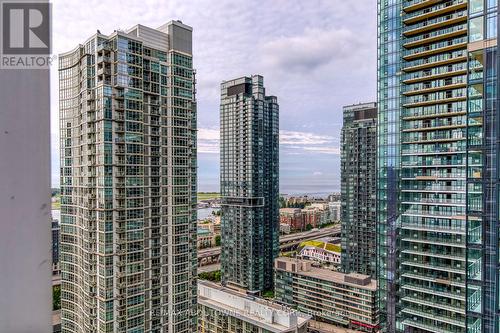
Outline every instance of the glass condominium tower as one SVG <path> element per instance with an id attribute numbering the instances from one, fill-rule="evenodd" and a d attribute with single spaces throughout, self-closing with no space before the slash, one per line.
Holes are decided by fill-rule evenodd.
<path id="1" fill-rule="evenodd" d="M 110 35 L 96 34 L 70 52 L 59 56 L 61 163 L 61 233 L 60 258 L 62 274 L 62 332 L 180 332 L 191 333 L 196 331 L 196 270 L 197 264 L 196 241 L 196 113 L 195 78 L 192 63 L 192 28 L 176 20 L 154 29 L 139 25 L 125 31 L 118 30 Z"/>
<path id="2" fill-rule="evenodd" d="M 342 207 L 341 228 L 342 270 L 346 273 L 359 273 L 375 277 L 375 262 L 376 240 L 375 234 L 376 224 L 376 161 L 377 127 L 377 103 L 364 103 L 355 105 L 343 106 L 343 125 L 341 135 L 341 197 Z"/>
<path id="3" fill-rule="evenodd" d="M 499 188 L 498 155 L 499 151 L 498 74 L 498 0 L 378 0 L 378 99 L 379 105 L 377 213 L 379 308 L 383 332 L 499 333 Z"/>
<path id="4" fill-rule="evenodd" d="M 221 266 L 223 284 L 245 289 L 251 293 L 257 294 L 263 291 L 273 289 L 274 276 L 273 272 L 274 261 L 279 251 L 279 154 L 279 108 L 276 96 L 266 96 L 262 76 L 256 75 L 223 82 L 221 86 L 221 103 L 220 110 L 221 132 L 221 168 L 220 173 L 222 205 L 221 231 L 222 235 Z"/>

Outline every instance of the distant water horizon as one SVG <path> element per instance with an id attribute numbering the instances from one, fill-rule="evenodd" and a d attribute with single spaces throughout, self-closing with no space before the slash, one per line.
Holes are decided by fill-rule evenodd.
<path id="1" fill-rule="evenodd" d="M 316 197 L 325 197 L 333 193 L 340 193 L 340 188 L 334 185 L 324 184 L 326 185 L 289 185 L 283 184 L 280 188 L 280 194 L 284 195 L 297 196 L 304 196 L 304 195 Z M 214 186 L 204 186 L 200 185 L 198 191 L 199 192 L 214 192 L 219 193 L 219 188 Z"/>

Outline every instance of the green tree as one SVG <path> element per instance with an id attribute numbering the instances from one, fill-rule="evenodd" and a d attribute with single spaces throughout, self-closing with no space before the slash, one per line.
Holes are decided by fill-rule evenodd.
<path id="1" fill-rule="evenodd" d="M 216 235 L 215 238 L 215 245 L 217 246 L 221 246 L 221 235 Z"/>
<path id="2" fill-rule="evenodd" d="M 53 310 L 59 310 L 61 307 L 61 289 L 60 285 L 55 285 L 57 286 L 53 286 Z"/>
<path id="3" fill-rule="evenodd" d="M 306 226 L 306 230 L 309 231 L 313 229 L 313 226 L 311 224 L 307 224 Z"/>
<path id="4" fill-rule="evenodd" d="M 199 274 L 198 273 L 198 278 L 204 280 L 206 280 L 214 282 L 220 282 L 221 280 L 221 273 L 219 269 L 218 271 L 208 272 L 203 272 Z"/>

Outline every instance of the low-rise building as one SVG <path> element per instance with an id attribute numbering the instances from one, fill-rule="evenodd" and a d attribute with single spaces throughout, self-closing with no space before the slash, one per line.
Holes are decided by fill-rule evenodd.
<path id="1" fill-rule="evenodd" d="M 332 222 L 329 205 L 326 203 L 312 203 L 303 209 L 297 208 L 280 208 L 280 224 L 286 224 L 290 226 L 291 231 L 303 231 L 309 228 L 315 228 Z"/>
<path id="2" fill-rule="evenodd" d="M 318 261 L 322 263 L 326 263 L 338 265 L 341 263 L 341 256 L 340 247 L 330 248 L 328 247 L 328 243 L 323 243 L 323 246 L 308 245 L 304 246 L 301 250 L 299 254 L 300 257 L 306 259 Z"/>
<path id="3" fill-rule="evenodd" d="M 295 308 L 299 311 L 312 315 L 314 319 L 346 328 L 364 332 L 378 332 L 378 314 L 376 308 L 376 281 L 365 275 L 355 274 L 345 274 L 327 269 L 315 267 L 308 261 L 283 257 L 279 257 L 275 262 L 275 293 L 276 301 Z"/>
<path id="4" fill-rule="evenodd" d="M 213 247 L 217 246 L 217 237 L 220 237 L 220 216 L 219 219 L 199 221 L 197 231 L 197 248 L 200 249 L 206 248 Z"/>
<path id="5" fill-rule="evenodd" d="M 277 304 L 266 300 L 246 295 L 245 291 L 238 291 L 207 281 L 199 280 L 198 283 L 198 333 L 306 333 L 311 316 L 300 313 L 286 306 Z"/>
<path id="6" fill-rule="evenodd" d="M 280 223 L 280 234 L 290 234 L 291 230 L 291 229 L 290 225 L 289 225 L 285 223 Z"/>
<path id="7" fill-rule="evenodd" d="M 281 208 L 280 211 L 280 224 L 285 224 L 289 226 L 291 230 L 304 230 L 305 228 L 304 221 L 302 215 L 302 210 L 299 208 Z"/>

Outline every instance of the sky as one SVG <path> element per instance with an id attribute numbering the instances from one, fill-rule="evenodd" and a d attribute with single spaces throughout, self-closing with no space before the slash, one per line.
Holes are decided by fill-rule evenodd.
<path id="1" fill-rule="evenodd" d="M 171 20 L 179 20 L 193 27 L 193 46 L 194 66 L 197 72 L 198 134 L 198 191 L 219 191 L 219 117 L 220 85 L 222 81 L 254 74 L 263 75 L 267 95 L 277 95 L 280 108 L 280 189 L 282 193 L 320 193 L 340 191 L 340 133 L 342 125 L 342 106 L 352 104 L 374 101 L 376 97 L 376 0 L 165 0 L 117 1 L 95 0 L 53 0 L 53 54 L 68 52 L 87 39 L 99 29 L 103 34 L 110 34 L 117 29 L 126 29 L 138 23 L 155 28 Z M 55 188 L 59 185 L 59 134 L 57 66 L 51 66 L 52 183 Z"/>

